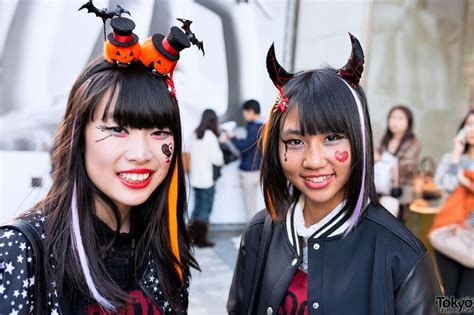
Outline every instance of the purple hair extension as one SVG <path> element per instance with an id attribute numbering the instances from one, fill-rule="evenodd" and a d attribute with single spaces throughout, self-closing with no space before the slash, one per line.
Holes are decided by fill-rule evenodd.
<path id="1" fill-rule="evenodd" d="M 73 186 L 72 201 L 71 199 L 72 225 L 71 240 L 72 246 L 75 250 L 78 256 L 81 267 L 88 287 L 90 292 L 99 305 L 105 309 L 109 310 L 116 309 L 112 303 L 99 293 L 93 281 L 89 266 L 88 258 L 83 245 L 79 223 L 77 201 L 77 188 L 75 180 Z M 72 154 L 73 141 L 76 129 L 77 115 L 77 111 L 75 114 L 72 133 L 70 146 L 71 158 Z"/>
<path id="2" fill-rule="evenodd" d="M 365 188 L 366 174 L 366 168 L 367 152 L 366 147 L 367 143 L 366 138 L 366 131 L 364 115 L 363 107 L 361 102 L 357 94 L 354 89 L 350 87 L 350 86 L 345 80 L 341 78 L 341 79 L 347 86 L 350 90 L 356 102 L 360 121 L 362 137 L 363 149 L 363 161 L 362 173 L 361 186 L 356 206 L 349 220 L 349 227 L 344 234 L 346 235 L 354 229 L 358 221 L 365 206 L 363 203 L 364 201 Z"/>

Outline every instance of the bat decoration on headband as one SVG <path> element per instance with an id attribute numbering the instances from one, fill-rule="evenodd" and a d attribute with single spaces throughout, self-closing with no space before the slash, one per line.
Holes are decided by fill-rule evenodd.
<path id="1" fill-rule="evenodd" d="M 130 12 L 124 9 L 119 5 L 117 5 L 115 9 L 109 11 L 107 8 L 99 9 L 93 5 L 92 0 L 89 0 L 89 1 L 81 6 L 78 10 L 87 9 L 87 13 L 94 13 L 96 16 L 101 18 L 103 22 L 104 41 L 106 41 L 106 36 L 105 23 L 107 19 L 111 19 L 116 16 L 121 18 L 121 15 L 125 13 L 131 16 Z"/>
<path id="2" fill-rule="evenodd" d="M 191 30 L 190 27 L 192 23 L 192 21 L 190 20 L 179 18 L 176 19 L 184 24 L 183 25 L 181 28 L 185 31 L 186 37 L 187 35 L 190 41 L 190 42 L 198 47 L 198 50 L 201 50 L 204 57 L 205 53 L 203 43 L 203 42 L 198 40 L 195 35 Z"/>
<path id="3" fill-rule="evenodd" d="M 272 44 L 268 51 L 266 61 L 267 71 L 272 81 L 277 88 L 279 92 L 279 94 L 276 99 L 273 112 L 280 110 L 283 112 L 286 110 L 288 99 L 284 97 L 283 90 L 284 85 L 296 75 L 293 74 L 286 71 L 279 63 L 276 57 L 274 48 L 274 44 Z"/>
<path id="4" fill-rule="evenodd" d="M 364 54 L 360 43 L 356 37 L 349 33 L 352 45 L 351 55 L 346 64 L 340 69 L 335 73 L 346 81 L 353 87 L 357 87 L 360 81 L 362 73 L 364 69 Z"/>

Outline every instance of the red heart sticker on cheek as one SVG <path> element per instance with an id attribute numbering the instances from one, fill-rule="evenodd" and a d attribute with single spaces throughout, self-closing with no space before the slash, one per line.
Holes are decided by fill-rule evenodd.
<path id="1" fill-rule="evenodd" d="M 345 162 L 348 158 L 349 155 L 347 151 L 339 152 L 341 151 L 336 151 L 335 154 L 335 158 L 340 162 Z"/>

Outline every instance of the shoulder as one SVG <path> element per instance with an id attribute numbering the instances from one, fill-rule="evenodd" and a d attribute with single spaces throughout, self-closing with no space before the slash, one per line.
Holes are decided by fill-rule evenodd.
<path id="1" fill-rule="evenodd" d="M 403 253 L 417 257 L 422 255 L 426 250 L 422 242 L 397 219 L 384 208 L 380 206 L 376 207 L 371 205 L 368 208 L 365 215 L 369 228 L 375 231 L 377 237 L 385 239 L 388 250 L 393 249 L 401 250 Z"/>
<path id="2" fill-rule="evenodd" d="M 405 151 L 420 150 L 422 146 L 422 145 L 419 139 L 415 136 L 412 136 L 414 137 L 408 140 L 409 141 L 404 142 L 401 148 L 401 150 Z"/>
<path id="3" fill-rule="evenodd" d="M 207 140 L 212 140 L 217 139 L 217 137 L 211 130 L 207 129 L 204 133 L 204 137 L 203 138 Z"/>
<path id="4" fill-rule="evenodd" d="M 260 239 L 261 234 L 265 220 L 266 214 L 267 213 L 265 209 L 263 209 L 255 214 L 251 219 L 244 229 L 243 234 L 243 241 L 251 239 L 253 241 Z"/>
<path id="5" fill-rule="evenodd" d="M 452 156 L 451 152 L 447 152 L 443 154 L 439 163 L 440 164 L 449 164 L 451 159 L 451 154 Z"/>

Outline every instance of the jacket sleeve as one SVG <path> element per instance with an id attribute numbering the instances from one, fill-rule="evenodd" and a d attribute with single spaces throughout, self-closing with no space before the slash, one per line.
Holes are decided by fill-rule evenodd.
<path id="1" fill-rule="evenodd" d="M 419 156 L 421 149 L 421 144 L 417 139 L 408 143 L 404 151 L 399 158 L 399 165 L 400 181 L 403 181 L 406 185 L 407 179 L 409 182 L 411 185 L 411 180 L 415 174 L 417 169 Z"/>
<path id="2" fill-rule="evenodd" d="M 239 139 L 235 137 L 231 138 L 231 142 L 241 151 L 239 152 L 244 152 L 251 148 L 252 146 L 257 145 L 258 136 L 259 132 L 259 125 L 253 125 L 248 128 L 248 130 L 247 135 L 245 139 Z"/>
<path id="3" fill-rule="evenodd" d="M 250 301 L 250 292 L 252 288 L 253 281 L 256 265 L 261 234 L 263 226 L 263 221 L 255 224 L 250 223 L 248 228 L 242 234 L 241 242 L 236 263 L 227 303 L 227 310 L 228 314 L 240 314 L 245 315 Z"/>
<path id="4" fill-rule="evenodd" d="M 0 297 L 0 314 L 19 314 L 17 315 L 29 314 L 33 311 L 34 291 L 34 284 L 35 280 L 34 271 L 34 257 L 30 244 L 23 234 L 15 230 L 3 227 L 0 231 Z"/>
<path id="5" fill-rule="evenodd" d="M 445 190 L 449 193 L 455 190 L 459 183 L 458 177 L 459 165 L 450 163 L 451 155 L 452 154 L 448 153 L 443 156 L 436 170 L 434 179 L 437 186 Z"/>
<path id="6" fill-rule="evenodd" d="M 217 166 L 221 166 L 224 164 L 224 160 L 223 153 L 220 147 L 219 142 L 216 136 L 214 135 L 212 135 L 211 142 L 211 156 L 212 164 Z"/>
<path id="7" fill-rule="evenodd" d="M 395 314 L 440 314 L 435 303 L 437 296 L 442 296 L 440 285 L 434 269 L 430 254 L 426 251 L 411 271 L 407 274 L 395 293 Z"/>

